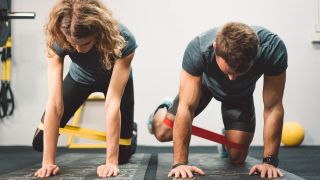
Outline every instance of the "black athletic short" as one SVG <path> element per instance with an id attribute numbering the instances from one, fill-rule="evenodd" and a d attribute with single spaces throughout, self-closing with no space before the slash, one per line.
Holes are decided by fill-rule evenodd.
<path id="1" fill-rule="evenodd" d="M 221 104 L 221 109 L 223 121 L 226 130 L 238 130 L 248 132 L 252 132 L 252 134 L 255 130 L 255 110 L 254 106 L 253 97 L 247 98 L 249 99 L 238 101 L 222 101 Z M 214 96 L 212 94 L 209 90 L 205 85 L 202 85 L 202 95 L 200 99 L 199 104 L 195 111 L 195 116 L 196 116 L 202 112 L 209 103 Z M 168 112 L 174 115 L 176 115 L 178 104 L 179 99 L 177 95 L 173 102 L 173 106 L 169 107 Z"/>

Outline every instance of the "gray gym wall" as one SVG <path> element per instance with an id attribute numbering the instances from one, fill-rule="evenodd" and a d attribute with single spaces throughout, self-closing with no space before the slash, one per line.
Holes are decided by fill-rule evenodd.
<path id="1" fill-rule="evenodd" d="M 182 56 L 187 43 L 197 35 L 213 27 L 221 25 L 229 21 L 240 21 L 252 25 L 264 26 L 279 35 L 286 44 L 289 55 L 289 64 L 284 98 L 285 114 L 285 121 L 293 120 L 302 124 L 305 129 L 305 136 L 304 145 L 320 145 L 319 118 L 320 107 L 318 103 L 320 99 L 320 77 L 318 72 L 320 65 L 320 45 L 311 44 L 311 35 L 315 30 L 314 26 L 319 22 L 316 0 L 307 1 L 297 0 L 272 0 L 268 1 L 250 0 L 235 1 L 231 0 L 158 0 L 105 0 L 106 4 L 112 9 L 116 17 L 126 25 L 135 35 L 139 46 L 133 62 L 135 93 L 135 120 L 138 124 L 139 145 L 171 145 L 171 143 L 161 144 L 152 136 L 148 133 L 145 122 L 148 116 L 164 97 L 173 97 L 177 94 L 179 85 L 179 73 L 181 69 Z M 12 88 L 15 96 L 16 108 L 13 116 L 0 121 L 0 145 L 31 145 L 33 134 L 39 122 L 47 101 L 47 68 L 45 52 L 45 39 L 43 31 L 43 26 L 47 20 L 48 14 L 55 1 L 49 0 L 31 0 L 25 1 L 13 0 L 12 5 L 13 11 L 34 11 L 37 15 L 35 20 L 13 20 L 13 41 Z M 213 100 L 202 114 L 194 120 L 194 124 L 220 133 L 223 126 L 220 110 L 220 103 Z M 82 126 L 97 129 L 103 130 L 105 120 L 103 116 L 103 103 L 88 103 L 83 116 Z M 254 96 L 257 116 L 256 132 L 252 145 L 263 145 L 263 112 L 262 89 L 262 77 L 258 82 Z M 192 145 L 210 145 L 214 143 L 194 137 L 190 140 Z M 61 137 L 59 143 L 63 147 L 66 143 L 66 137 Z M 65 75 L 67 71 L 71 60 L 65 60 Z"/>

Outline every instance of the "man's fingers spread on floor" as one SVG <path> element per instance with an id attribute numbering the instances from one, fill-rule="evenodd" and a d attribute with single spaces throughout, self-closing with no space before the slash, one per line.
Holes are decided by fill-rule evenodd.
<path id="1" fill-rule="evenodd" d="M 187 176 L 187 172 L 186 174 L 185 170 L 181 170 L 181 176 L 182 178 L 186 178 Z"/>
<path id="2" fill-rule="evenodd" d="M 264 178 L 267 172 L 265 171 L 267 170 L 261 170 L 261 172 L 260 173 L 262 178 Z"/>
<path id="3" fill-rule="evenodd" d="M 186 171 L 188 177 L 193 177 L 193 176 L 192 170 L 193 171 L 192 167 L 190 171 L 189 167 Z"/>
<path id="4" fill-rule="evenodd" d="M 273 170 L 272 169 L 268 169 L 267 172 L 267 176 L 268 178 L 272 178 L 273 176 Z"/>
<path id="5" fill-rule="evenodd" d="M 256 174 L 259 170 L 258 165 L 254 165 L 250 170 L 249 175 L 251 175 Z"/>
<path id="6" fill-rule="evenodd" d="M 192 171 L 193 171 L 201 175 L 205 175 L 204 171 L 201 170 L 201 169 L 194 166 L 192 166 Z"/>
<path id="7" fill-rule="evenodd" d="M 277 170 L 278 169 L 273 169 L 272 173 L 273 171 L 273 177 L 279 177 Z"/>
<path id="8" fill-rule="evenodd" d="M 253 175 L 257 170 L 257 165 L 256 165 L 252 167 L 249 172 L 249 175 Z"/>
<path id="9" fill-rule="evenodd" d="M 282 177 L 283 175 L 284 174 L 280 171 L 282 170 L 277 169 L 278 174 Z"/>
<path id="10" fill-rule="evenodd" d="M 172 177 L 174 174 L 175 170 L 174 169 L 170 171 L 168 175 L 168 177 Z"/>
<path id="11" fill-rule="evenodd" d="M 180 177 L 180 172 L 177 170 L 175 173 L 175 177 L 177 178 Z"/>

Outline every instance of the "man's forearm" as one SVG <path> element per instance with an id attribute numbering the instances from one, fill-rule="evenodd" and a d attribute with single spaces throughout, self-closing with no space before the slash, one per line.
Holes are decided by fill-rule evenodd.
<path id="1" fill-rule="evenodd" d="M 174 164 L 179 163 L 187 163 L 188 161 L 188 153 L 190 140 L 191 134 L 192 117 L 190 112 L 181 110 L 183 111 L 178 111 L 177 116 L 176 114 L 175 122 L 173 130 L 173 135 L 174 155 Z"/>
<path id="2" fill-rule="evenodd" d="M 284 111 L 282 106 L 278 106 L 280 107 L 274 108 L 271 110 L 265 110 L 264 113 L 264 119 L 265 117 L 264 126 L 264 154 L 263 152 L 264 157 L 266 157 L 272 155 L 278 155 L 279 148 L 281 140 L 283 121 Z"/>

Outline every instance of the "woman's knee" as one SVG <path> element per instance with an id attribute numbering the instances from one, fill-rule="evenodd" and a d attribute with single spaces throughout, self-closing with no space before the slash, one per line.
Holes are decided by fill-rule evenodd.
<path id="1" fill-rule="evenodd" d="M 119 164 L 123 164 L 128 162 L 132 155 L 136 152 L 137 144 L 137 128 L 136 124 L 134 124 L 133 133 L 131 139 L 131 144 L 129 145 L 120 145 L 119 148 L 119 153 L 118 160 Z"/>
<path id="2" fill-rule="evenodd" d="M 134 153 L 136 149 L 136 145 L 134 144 L 130 145 L 120 145 L 119 149 L 119 153 L 118 160 L 119 164 L 123 164 L 128 162 L 131 157 Z"/>

